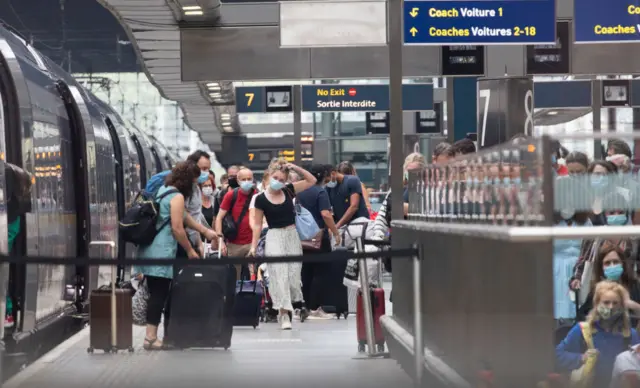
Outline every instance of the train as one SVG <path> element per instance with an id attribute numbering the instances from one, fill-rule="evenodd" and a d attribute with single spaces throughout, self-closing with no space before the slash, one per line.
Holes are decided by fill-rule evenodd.
<path id="1" fill-rule="evenodd" d="M 118 220 L 151 176 L 172 167 L 179 159 L 162 145 L 122 119 L 112 108 L 85 89 L 73 77 L 32 47 L 20 34 L 6 26 L 0 26 L 0 253 L 6 254 L 8 245 L 5 192 L 4 163 L 11 163 L 32 174 L 32 209 L 26 216 L 12 254 L 31 257 L 131 257 L 134 247 L 119 240 L 117 230 Z M 5 366 L 10 370 L 33 361 L 84 327 L 89 309 L 89 291 L 109 282 L 111 269 L 102 267 L 6 264 L 0 266 L 0 287 L 6 287 L 14 306 L 14 326 L 4 330 Z M 114 241 L 117 249 L 111 252 L 92 248 L 91 241 Z M 0 300 L 0 310 L 4 310 L 4 300 Z"/>

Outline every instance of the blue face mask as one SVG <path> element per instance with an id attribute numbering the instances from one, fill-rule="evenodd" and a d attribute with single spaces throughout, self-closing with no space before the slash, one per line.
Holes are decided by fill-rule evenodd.
<path id="1" fill-rule="evenodd" d="M 604 271 L 604 275 L 607 280 L 616 281 L 618 281 L 621 277 L 624 271 L 622 265 L 620 264 L 616 264 L 605 268 Z"/>
<path id="2" fill-rule="evenodd" d="M 551 160 L 552 164 L 556 164 L 557 162 L 557 157 L 554 155 L 552 155 Z"/>
<path id="3" fill-rule="evenodd" d="M 201 173 L 198 179 L 198 184 L 202 184 L 207 181 L 207 180 L 209 177 L 209 173 L 207 172 L 201 172 Z"/>
<path id="4" fill-rule="evenodd" d="M 285 186 L 284 183 L 281 182 L 275 179 L 271 178 L 270 181 L 269 185 L 272 190 L 280 190 Z"/>
<path id="5" fill-rule="evenodd" d="M 248 192 L 253 188 L 254 184 L 252 181 L 244 181 L 240 182 L 240 187 L 244 192 Z"/>
<path id="6" fill-rule="evenodd" d="M 337 182 L 335 181 L 331 181 L 326 184 L 327 189 L 328 188 L 335 188 L 337 186 Z"/>
<path id="7" fill-rule="evenodd" d="M 490 182 L 489 178 L 487 177 L 485 177 L 484 180 L 484 184 L 489 184 Z"/>
<path id="8" fill-rule="evenodd" d="M 592 175 L 590 179 L 592 188 L 601 188 L 607 185 L 607 182 L 604 176 L 600 175 Z"/>
<path id="9" fill-rule="evenodd" d="M 608 215 L 607 218 L 607 224 L 613 226 L 622 226 L 627 224 L 627 216 L 624 214 L 618 214 L 616 215 Z"/>
<path id="10" fill-rule="evenodd" d="M 521 178 L 519 177 L 517 177 L 513 179 L 513 183 L 517 185 L 520 184 L 521 184 Z"/>

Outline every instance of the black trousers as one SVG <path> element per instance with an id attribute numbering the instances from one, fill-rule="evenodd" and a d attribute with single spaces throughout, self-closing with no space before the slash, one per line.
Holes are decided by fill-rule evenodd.
<path id="1" fill-rule="evenodd" d="M 304 262 L 302 266 L 301 276 L 302 284 L 302 291 L 305 303 L 307 309 L 315 310 L 320 307 L 329 303 L 330 301 L 327 295 L 329 291 L 330 279 L 332 272 L 331 263 L 311 262 Z M 314 254 L 331 252 L 331 244 L 328 232 L 325 232 L 325 237 L 322 242 L 320 251 L 305 251 L 305 254 Z"/>
<path id="2" fill-rule="evenodd" d="M 147 324 L 158 326 L 161 320 L 163 311 L 169 297 L 172 279 L 152 276 L 145 276 L 149 293 L 149 299 L 147 305 Z"/>

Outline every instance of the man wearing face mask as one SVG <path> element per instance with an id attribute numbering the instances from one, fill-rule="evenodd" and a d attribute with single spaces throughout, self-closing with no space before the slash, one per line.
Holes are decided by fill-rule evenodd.
<path id="1" fill-rule="evenodd" d="M 201 170 L 201 174 L 196 184 L 194 184 L 192 195 L 185 201 L 185 206 L 190 216 L 195 220 L 201 222 L 204 218 L 202 211 L 202 192 L 199 186 L 209 180 L 209 171 L 211 167 L 210 155 L 204 151 L 198 150 L 188 156 L 187 160 L 196 163 Z M 186 229 L 187 234 L 191 243 L 201 255 L 204 255 L 204 248 L 200 234 L 198 231 L 190 229 Z M 177 257 L 187 257 L 186 252 L 178 245 Z M 211 236 L 204 236 L 208 239 L 211 239 Z"/>
<path id="2" fill-rule="evenodd" d="M 223 198 L 215 223 L 215 230 L 222 234 L 223 230 L 223 221 L 229 212 L 237 231 L 234 236 L 225 235 L 225 240 L 220 248 L 223 254 L 227 254 L 232 257 L 243 257 L 248 255 L 251 248 L 252 234 L 248 209 L 252 198 L 255 193 L 255 186 L 253 172 L 247 168 L 241 168 L 236 174 L 238 188 L 228 191 Z M 237 275 L 240 277 L 241 267 L 237 266 Z"/>
<path id="3" fill-rule="evenodd" d="M 369 218 L 369 214 L 364 199 L 362 191 L 362 184 L 358 177 L 341 174 L 336 167 L 332 167 L 331 176 L 330 180 L 326 185 L 326 189 L 329 195 L 337 228 L 347 225 L 354 219 L 362 217 Z"/>

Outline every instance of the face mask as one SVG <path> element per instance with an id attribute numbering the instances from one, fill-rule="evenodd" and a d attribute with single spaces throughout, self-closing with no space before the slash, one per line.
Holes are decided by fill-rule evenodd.
<path id="1" fill-rule="evenodd" d="M 201 172 L 200 177 L 199 175 L 198 182 L 200 184 L 204 184 L 202 183 L 206 182 L 209 177 L 209 176 L 208 172 Z"/>
<path id="2" fill-rule="evenodd" d="M 269 185 L 272 190 L 281 190 L 284 186 L 285 185 L 281 182 L 275 179 L 271 178 Z"/>
<path id="3" fill-rule="evenodd" d="M 238 180 L 237 182 L 237 177 L 229 177 L 228 181 L 229 187 L 230 187 L 234 189 L 239 187 Z"/>
<path id="4" fill-rule="evenodd" d="M 205 196 L 209 196 L 213 195 L 213 188 L 208 186 L 202 188 L 202 192 Z"/>
<path id="5" fill-rule="evenodd" d="M 517 185 L 520 184 L 521 184 L 521 178 L 519 177 L 517 177 L 513 179 L 513 183 Z"/>
<path id="6" fill-rule="evenodd" d="M 485 185 L 486 184 L 489 184 L 490 182 L 489 178 L 487 177 L 485 177 L 483 181 Z"/>
<path id="7" fill-rule="evenodd" d="M 622 310 L 621 310 L 617 308 L 611 308 L 601 305 L 600 304 L 597 308 L 597 312 L 601 320 L 605 321 L 612 322 L 618 319 L 622 314 Z"/>
<path id="8" fill-rule="evenodd" d="M 552 164 L 556 164 L 557 162 L 557 157 L 554 155 L 552 155 L 551 160 Z"/>
<path id="9" fill-rule="evenodd" d="M 591 176 L 591 184 L 592 188 L 600 188 L 604 187 L 607 183 L 603 176 L 601 175 L 594 175 L 596 176 Z"/>
<path id="10" fill-rule="evenodd" d="M 331 181 L 326 184 L 326 187 L 331 188 L 335 188 L 337 186 L 337 182 L 335 181 Z"/>
<path id="11" fill-rule="evenodd" d="M 606 267 L 604 270 L 604 275 L 607 280 L 616 281 L 618 281 L 621 277 L 624 271 L 622 265 L 620 264 L 617 264 Z"/>
<path id="12" fill-rule="evenodd" d="M 568 220 L 572 218 L 575 214 L 575 211 L 569 210 L 561 210 L 560 214 L 563 220 Z"/>
<path id="13" fill-rule="evenodd" d="M 252 181 L 244 181 L 240 182 L 240 187 L 244 192 L 248 192 L 253 188 L 254 184 Z"/>
<path id="14" fill-rule="evenodd" d="M 607 224 L 613 226 L 622 226 L 627 224 L 627 216 L 624 214 L 619 214 L 617 215 L 608 215 L 607 218 Z"/>

